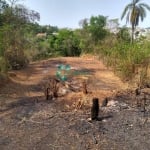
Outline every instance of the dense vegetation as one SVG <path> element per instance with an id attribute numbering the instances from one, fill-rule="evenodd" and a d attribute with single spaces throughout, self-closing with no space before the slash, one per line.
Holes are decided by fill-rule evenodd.
<path id="1" fill-rule="evenodd" d="M 5 73 L 9 70 L 14 69 L 20 69 L 26 66 L 31 61 L 43 59 L 60 56 L 80 56 L 81 54 L 90 53 L 95 54 L 101 58 L 107 66 L 113 68 L 115 72 L 123 79 L 129 80 L 134 78 L 138 71 L 140 75 L 140 84 L 148 80 L 148 74 L 147 74 L 149 62 L 150 52 L 150 43 L 146 37 L 140 37 L 136 39 L 134 43 L 131 44 L 131 38 L 133 41 L 133 34 L 131 37 L 130 34 L 134 31 L 130 32 L 129 28 L 124 27 L 120 28 L 117 19 L 108 20 L 108 18 L 102 15 L 96 16 L 91 16 L 91 18 L 85 18 L 79 22 L 80 29 L 72 30 L 67 28 L 61 29 L 57 27 L 52 26 L 48 25 L 43 26 L 39 25 L 36 21 L 40 20 L 40 14 L 32 10 L 28 10 L 25 6 L 13 3 L 13 0 L 8 3 L 4 0 L 0 0 L 0 72 L 1 74 Z M 110 30 L 115 27 L 116 31 Z"/>

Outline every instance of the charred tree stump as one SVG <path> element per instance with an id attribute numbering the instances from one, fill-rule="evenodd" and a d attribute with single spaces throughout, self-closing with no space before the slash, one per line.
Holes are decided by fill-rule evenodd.
<path id="1" fill-rule="evenodd" d="M 145 115 L 146 109 L 146 95 L 144 93 L 143 105 L 143 111 Z"/>
<path id="2" fill-rule="evenodd" d="M 58 92 L 59 86 L 58 82 L 59 84 L 59 80 L 58 80 L 54 78 L 50 78 L 47 82 L 45 86 L 45 92 L 44 90 L 46 99 L 47 100 L 54 98 L 52 97 L 57 98 L 58 96 Z"/>
<path id="3" fill-rule="evenodd" d="M 106 107 L 108 103 L 108 97 L 106 97 L 103 101 L 101 106 L 104 107 Z"/>
<path id="4" fill-rule="evenodd" d="M 87 86 L 86 81 L 83 81 L 82 86 L 84 95 L 85 94 L 89 93 L 87 91 Z"/>
<path id="5" fill-rule="evenodd" d="M 56 78 L 53 82 L 53 87 L 52 91 L 53 93 L 53 97 L 57 98 L 58 96 L 58 90 L 59 86 L 58 85 L 59 82 Z"/>
<path id="6" fill-rule="evenodd" d="M 137 97 L 136 95 L 136 105 L 137 107 L 141 107 L 142 105 L 142 99 L 143 99 L 142 95 L 138 95 Z"/>
<path id="7" fill-rule="evenodd" d="M 45 93 L 46 99 L 47 101 L 49 98 L 49 90 L 51 89 L 47 88 L 46 89 Z"/>
<path id="8" fill-rule="evenodd" d="M 141 96 L 141 90 L 139 86 L 136 90 L 135 88 L 135 93 L 136 103 L 137 107 L 141 107 L 141 99 L 140 94 Z"/>
<path id="9" fill-rule="evenodd" d="M 53 97 L 57 98 L 58 96 L 57 91 L 54 91 L 53 93 Z"/>
<path id="10" fill-rule="evenodd" d="M 93 98 L 93 102 L 91 110 L 91 120 L 98 120 L 99 110 L 99 99 L 97 98 Z"/>
<path id="11" fill-rule="evenodd" d="M 141 93 L 141 89 L 139 88 L 138 87 L 135 91 L 136 96 L 140 95 Z"/>

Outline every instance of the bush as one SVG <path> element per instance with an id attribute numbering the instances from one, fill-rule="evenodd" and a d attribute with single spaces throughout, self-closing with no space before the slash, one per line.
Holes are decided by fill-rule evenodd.
<path id="1" fill-rule="evenodd" d="M 146 59 L 150 60 L 150 43 L 146 41 L 142 41 L 134 43 L 133 45 L 129 43 L 126 41 L 118 41 L 113 35 L 108 37 L 102 42 L 101 41 L 101 45 L 99 45 L 99 49 L 97 51 L 99 54 L 101 58 L 103 58 L 105 64 L 108 66 L 112 67 L 115 73 L 120 76 L 123 80 L 130 80 L 134 79 L 137 73 L 142 77 L 139 77 L 141 81 L 140 82 L 142 83 L 145 77 L 146 79 L 148 75 L 147 73 L 146 75 L 146 71 L 148 67 L 146 69 L 146 66 L 149 66 L 150 62 L 150 61 L 145 61 Z M 140 71 L 136 71 L 140 69 L 138 68 L 142 69 Z M 144 71 L 144 78 L 142 76 Z"/>
<path id="2" fill-rule="evenodd" d="M 4 57 L 0 57 L 0 73 L 6 73 L 7 71 L 8 65 Z"/>
<path id="3" fill-rule="evenodd" d="M 7 51 L 5 54 L 5 56 L 8 62 L 9 66 L 10 69 L 17 70 L 21 69 L 27 66 L 29 62 L 29 61 L 26 56 L 25 56 L 23 51 L 17 50 L 12 51 L 11 49 L 11 51 Z"/>

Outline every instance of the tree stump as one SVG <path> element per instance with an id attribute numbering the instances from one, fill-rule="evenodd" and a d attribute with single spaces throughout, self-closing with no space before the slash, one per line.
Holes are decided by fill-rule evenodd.
<path id="1" fill-rule="evenodd" d="M 106 97 L 103 101 L 101 107 L 106 107 L 108 103 L 108 97 Z"/>
<path id="2" fill-rule="evenodd" d="M 59 80 L 58 80 L 54 78 L 50 78 L 47 82 L 45 86 L 45 92 L 46 100 L 52 99 L 53 97 L 56 98 L 58 97 L 58 92 L 59 86 L 58 82 L 59 84 Z"/>
<path id="3" fill-rule="evenodd" d="M 49 98 L 49 88 L 46 88 L 45 92 L 46 100 L 50 99 Z"/>
<path id="4" fill-rule="evenodd" d="M 144 94 L 143 103 L 143 111 L 145 115 L 146 109 L 146 94 Z"/>
<path id="5" fill-rule="evenodd" d="M 93 98 L 93 102 L 91 110 L 91 120 L 98 120 L 99 110 L 99 99 L 97 98 Z"/>

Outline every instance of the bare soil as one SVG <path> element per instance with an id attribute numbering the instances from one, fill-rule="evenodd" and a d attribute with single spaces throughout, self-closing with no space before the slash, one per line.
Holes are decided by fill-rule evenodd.
<path id="1" fill-rule="evenodd" d="M 74 58 L 70 57 L 66 58 L 55 58 L 38 62 L 31 63 L 28 68 L 18 71 L 13 71 L 9 73 L 9 79 L 5 84 L 0 86 L 0 150 L 150 150 L 150 99 L 149 94 L 146 94 L 146 102 L 145 107 L 141 106 L 137 107 L 136 102 L 135 94 L 133 90 L 128 89 L 127 84 L 122 82 L 112 71 L 104 66 L 102 62 L 97 60 L 93 57 Z M 56 76 L 57 66 L 60 64 L 69 64 L 72 68 L 72 75 L 68 77 L 67 81 L 60 84 L 58 97 L 46 100 L 43 86 L 49 82 L 49 78 Z M 96 97 L 99 98 L 100 108 L 99 117 L 99 121 L 92 121 L 89 119 L 91 114 L 92 98 Z M 88 94 L 83 94 L 81 87 L 81 83 L 86 80 L 87 86 Z M 108 97 L 108 103 L 106 107 L 102 107 L 103 100 Z M 74 91 L 66 85 L 73 85 Z"/>

